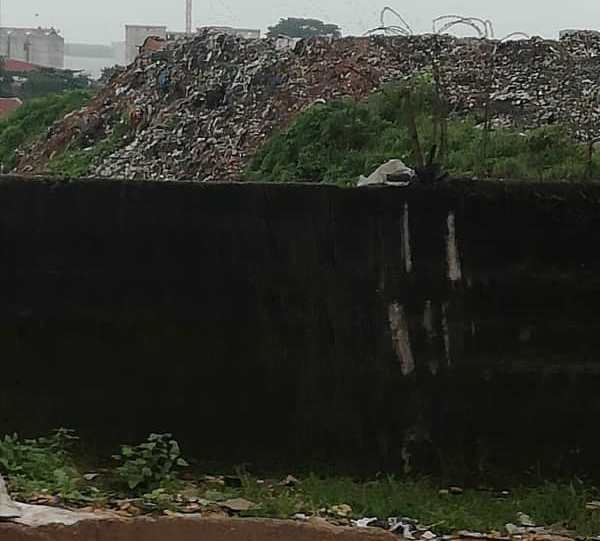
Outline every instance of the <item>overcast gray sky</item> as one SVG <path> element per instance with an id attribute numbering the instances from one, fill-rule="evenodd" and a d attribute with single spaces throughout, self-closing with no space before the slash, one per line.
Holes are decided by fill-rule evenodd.
<path id="1" fill-rule="evenodd" d="M 194 21 L 197 26 L 213 24 L 265 28 L 283 16 L 311 16 L 340 24 L 346 33 L 359 34 L 377 25 L 379 11 L 387 4 L 402 12 L 417 31 L 429 31 L 432 17 L 444 14 L 462 14 L 493 19 L 498 35 L 519 31 L 553 37 L 562 28 L 600 28 L 600 0 L 418 0 L 414 1 L 398 0 L 194 0 Z M 2 24 L 14 26 L 54 26 L 61 30 L 66 40 L 72 42 L 107 43 L 124 39 L 123 25 L 127 23 L 148 24 L 165 24 L 174 30 L 182 30 L 184 25 L 184 0 L 0 0 L 2 7 Z"/>

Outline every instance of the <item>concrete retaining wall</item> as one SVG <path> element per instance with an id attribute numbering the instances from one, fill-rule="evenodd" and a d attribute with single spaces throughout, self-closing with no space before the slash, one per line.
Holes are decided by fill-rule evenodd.
<path id="1" fill-rule="evenodd" d="M 515 184 L 458 182 L 438 188 L 352 190 L 315 186 L 22 181 L 8 177 L 0 182 L 0 357 L 0 430 L 30 435 L 62 425 L 78 429 L 91 444 L 105 447 L 144 437 L 150 431 L 172 431 L 189 453 L 203 458 L 239 461 L 333 462 L 364 467 L 476 472 L 502 466 L 570 472 L 596 464 L 600 449 L 596 426 L 600 408 L 600 319 L 596 314 L 600 299 L 600 186 L 584 184 Z"/>

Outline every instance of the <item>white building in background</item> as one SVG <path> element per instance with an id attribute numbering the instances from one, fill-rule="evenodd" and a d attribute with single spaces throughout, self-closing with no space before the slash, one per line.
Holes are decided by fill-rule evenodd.
<path id="1" fill-rule="evenodd" d="M 64 38 L 53 28 L 21 28 L 1 27 L 0 32 L 0 56 L 41 66 L 60 69 L 64 68 L 65 48 Z"/>
<path id="2" fill-rule="evenodd" d="M 156 37 L 167 40 L 167 26 L 151 25 L 126 25 L 125 30 L 126 37 L 125 46 L 125 61 L 127 65 L 133 62 L 139 53 L 139 49 L 144 43 L 148 37 Z"/>
<path id="3" fill-rule="evenodd" d="M 141 48 L 149 37 L 156 37 L 166 41 L 173 41 L 190 37 L 185 32 L 174 32 L 168 31 L 167 27 L 163 25 L 126 25 L 125 30 L 126 37 L 125 46 L 125 62 L 127 65 L 133 62 L 138 55 Z M 197 29 L 197 33 L 206 30 L 213 30 L 239 37 L 246 39 L 261 39 L 261 29 L 253 29 L 237 28 L 225 26 L 205 26 Z"/>

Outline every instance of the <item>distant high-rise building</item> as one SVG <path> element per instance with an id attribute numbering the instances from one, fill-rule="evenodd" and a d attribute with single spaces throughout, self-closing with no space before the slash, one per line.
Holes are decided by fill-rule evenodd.
<path id="1" fill-rule="evenodd" d="M 1 27 L 0 32 L 0 56 L 10 59 L 19 60 L 36 65 L 60 69 L 64 68 L 65 47 L 64 38 L 53 28 L 23 28 Z"/>

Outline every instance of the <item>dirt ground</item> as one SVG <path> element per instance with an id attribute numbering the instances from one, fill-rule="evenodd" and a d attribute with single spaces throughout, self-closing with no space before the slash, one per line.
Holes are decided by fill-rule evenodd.
<path id="1" fill-rule="evenodd" d="M 147 519 L 100 521 L 83 522 L 71 527 L 53 526 L 33 528 L 0 523 L 0 541 L 318 541 L 397 541 L 398 537 L 384 531 L 362 530 L 334 527 L 322 522 L 302 523 L 286 521 L 239 519 L 211 519 L 163 518 L 155 520 Z"/>

